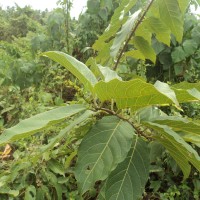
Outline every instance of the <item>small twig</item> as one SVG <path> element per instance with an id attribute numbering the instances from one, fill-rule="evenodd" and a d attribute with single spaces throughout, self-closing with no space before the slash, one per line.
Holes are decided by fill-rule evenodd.
<path id="1" fill-rule="evenodd" d="M 127 48 L 128 44 L 132 37 L 135 33 L 138 27 L 142 22 L 144 18 L 151 6 L 154 0 L 151 0 L 151 1 L 147 7 L 143 14 L 137 22 L 131 33 L 125 43 L 118 57 L 115 65 L 113 69 L 114 70 L 116 70 L 123 54 L 124 53 L 126 48 Z"/>

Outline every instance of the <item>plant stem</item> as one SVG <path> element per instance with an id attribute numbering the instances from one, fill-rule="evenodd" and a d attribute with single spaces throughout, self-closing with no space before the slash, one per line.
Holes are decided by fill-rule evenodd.
<path id="1" fill-rule="evenodd" d="M 133 125 L 135 124 L 132 123 L 127 119 L 113 111 L 109 109 L 105 108 L 95 108 L 98 110 L 104 111 L 108 113 L 109 114 L 114 115 L 123 120 L 127 122 L 136 130 L 137 134 L 144 137 L 149 140 L 149 139 L 152 140 L 152 138 L 144 134 L 144 132 L 139 129 L 140 128 Z"/>
<path id="2" fill-rule="evenodd" d="M 131 33 L 125 43 L 121 51 L 120 52 L 115 65 L 113 69 L 114 70 L 116 70 L 123 54 L 124 53 L 126 48 L 127 48 L 128 44 L 132 37 L 135 33 L 137 29 L 142 22 L 147 13 L 154 1 L 155 0 L 151 0 L 149 4 L 145 10 L 144 11 L 142 15 L 138 21 L 137 22 Z"/>

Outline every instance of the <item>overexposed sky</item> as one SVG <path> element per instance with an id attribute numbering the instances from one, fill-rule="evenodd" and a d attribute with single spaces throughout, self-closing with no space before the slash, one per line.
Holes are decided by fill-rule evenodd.
<path id="1" fill-rule="evenodd" d="M 30 5 L 33 9 L 44 10 L 47 8 L 48 10 L 52 10 L 52 9 L 57 7 L 57 6 L 56 2 L 59 0 L 0 0 L 0 6 L 3 6 L 1 7 L 5 8 L 8 6 L 14 6 L 16 2 L 20 7 L 24 7 L 26 5 Z M 87 2 L 87 0 L 73 0 L 73 7 L 71 10 L 71 17 L 76 17 L 74 18 L 78 19 L 79 14 L 83 11 L 86 6 Z M 192 12 L 196 14 L 200 14 L 200 8 L 198 8 L 195 12 L 195 8 L 193 6 L 192 8 Z"/>
<path id="2" fill-rule="evenodd" d="M 0 6 L 3 6 L 1 7 L 6 8 L 8 6 L 14 6 L 16 2 L 20 7 L 24 7 L 26 5 L 30 5 L 33 9 L 44 10 L 47 8 L 48 10 L 52 10 L 52 9 L 57 7 L 57 6 L 56 2 L 59 0 L 0 0 Z M 83 9 L 86 5 L 87 4 L 87 0 L 73 0 L 73 8 L 71 10 L 71 17 L 75 17 L 77 19 L 79 15 Z"/>

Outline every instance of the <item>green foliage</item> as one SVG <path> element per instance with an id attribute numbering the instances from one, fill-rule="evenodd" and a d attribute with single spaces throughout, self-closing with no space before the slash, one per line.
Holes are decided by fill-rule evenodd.
<path id="1" fill-rule="evenodd" d="M 111 18 L 108 28 L 96 41 L 92 47 L 95 52 L 91 53 L 93 57 L 89 59 L 86 65 L 69 55 L 70 51 L 61 46 L 63 23 L 69 16 L 65 18 L 58 8 L 48 19 L 48 29 L 51 34 L 36 36 L 32 42 L 34 47 L 34 41 L 38 41 L 33 50 L 33 54 L 49 47 L 44 47 L 45 41 L 50 41 L 51 47 L 61 48 L 65 52 L 49 51 L 41 54 L 65 67 L 67 71 L 43 58 L 42 63 L 50 67 L 51 72 L 45 77 L 37 97 L 42 103 L 47 111 L 20 121 L 17 125 L 2 131 L 0 138 L 0 146 L 7 145 L 7 149 L 2 150 L 1 156 L 3 160 L 0 181 L 2 198 L 12 197 L 30 199 L 90 199 L 94 198 L 105 199 L 137 199 L 148 198 L 151 193 L 164 190 L 164 194 L 159 194 L 159 198 L 173 198 L 181 195 L 178 189 L 188 188 L 184 184 L 170 189 L 164 186 L 162 180 L 172 181 L 169 177 L 165 179 L 165 166 L 162 161 L 164 154 L 167 164 L 166 170 L 171 169 L 182 180 L 187 182 L 192 173 L 197 174 L 192 182 L 194 191 L 188 196 L 196 198 L 198 194 L 198 177 L 200 170 L 199 142 L 200 138 L 199 132 L 200 128 L 198 121 L 181 116 L 180 112 L 183 112 L 181 103 L 190 102 L 199 102 L 200 96 L 199 82 L 195 83 L 188 83 L 170 84 L 158 81 L 154 84 L 148 82 L 141 77 L 122 77 L 116 72 L 132 70 L 132 64 L 136 64 L 137 68 L 160 63 L 168 69 L 174 63 L 175 72 L 178 73 L 178 66 L 184 67 L 180 62 L 186 61 L 199 50 L 197 28 L 190 26 L 189 22 L 184 21 L 184 13 L 187 9 L 190 1 L 169 0 L 143 1 L 128 0 L 118 1 L 97 1 L 89 0 L 83 27 L 87 24 L 91 17 L 97 13 L 103 22 L 103 28 L 107 19 Z M 63 90 L 66 85 L 77 91 L 73 95 L 73 101 L 64 100 Z M 18 49 L 11 48 L 10 54 L 18 59 Z M 52 94 L 50 88 L 56 91 L 61 87 L 59 98 Z M 149 177 L 153 177 L 157 172 L 160 180 L 152 181 Z M 118 6 L 113 15 L 109 17 L 116 2 Z M 65 7 L 70 1 L 61 2 L 63 9 L 70 9 Z M 76 78 L 83 84 L 84 89 L 80 89 L 80 85 Z M 183 38 L 188 34 L 194 37 L 189 39 Z M 48 106 L 55 106 L 59 107 L 49 110 Z M 198 24 L 195 18 L 190 18 L 194 23 Z M 172 109 L 167 114 L 161 110 L 165 110 Z M 8 157 L 13 149 L 13 158 Z M 73 80 L 64 83 L 65 78 Z M 70 42 L 64 39 L 64 45 Z M 58 82 L 52 84 L 52 78 Z M 55 32 L 56 28 L 62 32 Z M 1 105 L 4 109 L 5 101 Z M 148 191 L 149 186 L 153 191 Z M 173 50 L 169 46 L 173 44 Z M 41 105 L 36 104 L 39 109 Z M 73 76 L 69 75 L 68 70 Z M 35 55 L 31 55 L 36 59 Z"/>
<path id="2" fill-rule="evenodd" d="M 117 167 L 109 176 L 105 184 L 105 199 L 125 199 L 123 200 L 130 199 L 136 199 L 141 198 L 141 194 L 143 193 L 145 185 L 148 179 L 149 173 L 149 150 L 146 142 L 136 136 L 135 136 L 133 140 L 133 143 L 131 148 L 125 160 L 117 166 Z"/>
<path id="3" fill-rule="evenodd" d="M 131 140 L 134 135 L 134 130 L 131 125 L 115 117 L 105 117 L 99 121 L 90 131 L 84 138 L 79 148 L 77 165 L 75 173 L 82 194 L 89 190 L 93 186 L 96 181 L 100 180 L 104 180 L 107 178 L 111 171 L 113 171 L 119 163 L 123 161 L 127 154 L 131 146 Z"/>

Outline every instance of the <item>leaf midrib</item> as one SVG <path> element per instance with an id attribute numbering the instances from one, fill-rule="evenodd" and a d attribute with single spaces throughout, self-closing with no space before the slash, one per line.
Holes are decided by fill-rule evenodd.
<path id="1" fill-rule="evenodd" d="M 114 130 L 113 128 L 113 132 L 110 137 L 102 152 L 94 165 L 87 176 L 83 184 L 82 189 L 83 191 L 83 187 L 84 189 L 86 182 L 87 184 L 87 181 L 90 176 L 90 175 L 93 171 L 93 170 L 99 161 L 105 151 L 108 146 L 108 144 L 109 144 L 111 139 L 115 133 L 117 129 L 121 122 L 121 119 L 117 124 L 115 128 Z"/>

